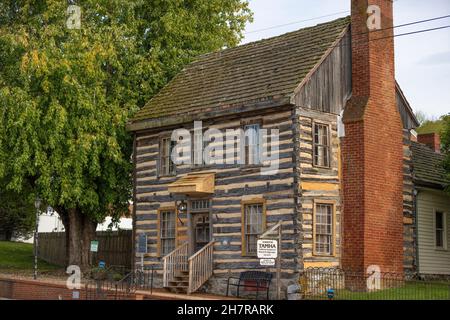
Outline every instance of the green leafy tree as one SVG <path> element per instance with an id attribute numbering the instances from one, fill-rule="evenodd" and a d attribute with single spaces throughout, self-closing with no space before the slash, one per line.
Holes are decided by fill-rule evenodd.
<path id="1" fill-rule="evenodd" d="M 0 0 L 0 177 L 6 181 L 8 189 L 21 193 L 23 184 L 30 184 L 34 195 L 38 194 L 60 214 L 68 237 L 68 263 L 86 268 L 89 264 L 89 244 L 94 236 L 97 223 L 109 215 L 116 219 L 128 210 L 128 203 L 131 198 L 131 165 L 132 141 L 125 129 L 126 120 L 135 112 L 194 57 L 200 54 L 235 45 L 240 41 L 245 24 L 251 17 L 246 0 L 97 0 L 74 1 L 81 9 L 80 29 L 75 29 L 77 17 L 67 13 L 68 3 L 60 0 Z"/>
<path id="2" fill-rule="evenodd" d="M 441 138 L 442 150 L 445 156 L 444 164 L 444 168 L 447 174 L 447 177 L 450 182 L 450 114 L 446 115 L 441 118 L 443 125 L 443 129 L 441 133 Z M 447 192 L 450 193 L 450 185 L 447 189 Z"/>
<path id="3" fill-rule="evenodd" d="M 0 188 L 0 235 L 5 238 L 5 240 L 10 241 L 12 237 L 18 237 L 29 238 L 33 231 L 35 226 L 35 211 L 33 199 L 28 194 L 19 194 L 13 191 L 7 190 L 4 188 Z"/>

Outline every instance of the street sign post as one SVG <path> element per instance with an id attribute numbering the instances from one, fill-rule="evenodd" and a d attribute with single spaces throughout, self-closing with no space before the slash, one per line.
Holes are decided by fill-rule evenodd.
<path id="1" fill-rule="evenodd" d="M 90 251 L 93 252 L 98 252 L 98 241 L 94 240 L 95 241 L 91 241 L 90 247 Z"/>
<path id="2" fill-rule="evenodd" d="M 274 266 L 275 264 L 275 259 L 260 259 L 260 265 L 263 266 Z"/>
<path id="3" fill-rule="evenodd" d="M 138 239 L 138 253 L 140 254 L 141 260 L 141 269 L 143 272 L 144 268 L 144 256 L 147 252 L 147 235 L 143 234 L 139 234 Z"/>
<path id="4" fill-rule="evenodd" d="M 276 259 L 276 271 L 277 293 L 277 299 L 280 300 L 281 298 L 281 250 L 282 228 L 282 224 L 280 220 L 279 222 L 268 230 L 258 237 L 257 244 L 257 254 L 260 259 L 260 265 L 267 265 L 262 263 L 272 263 L 272 259 Z M 277 234 L 274 237 L 273 234 Z"/>
<path id="5" fill-rule="evenodd" d="M 98 251 L 98 246 L 99 244 L 97 240 L 93 240 L 92 242 L 91 240 L 90 247 L 89 258 L 91 266 L 93 263 L 93 255 L 94 251 L 96 254 Z"/>
<path id="6" fill-rule="evenodd" d="M 276 259 L 278 255 L 278 240 L 276 239 L 261 239 L 257 240 L 257 257 L 260 259 Z"/>

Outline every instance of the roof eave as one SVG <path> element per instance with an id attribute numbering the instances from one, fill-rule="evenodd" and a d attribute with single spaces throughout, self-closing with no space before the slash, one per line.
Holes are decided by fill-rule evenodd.
<path id="1" fill-rule="evenodd" d="M 262 99 L 255 101 L 249 101 L 238 104 L 223 106 L 219 106 L 215 108 L 211 108 L 212 110 L 194 113 L 190 113 L 173 116 L 168 116 L 131 122 L 126 125 L 127 131 L 135 132 L 144 130 L 160 128 L 198 121 L 209 119 L 216 118 L 238 113 L 243 113 L 258 110 L 258 111 L 275 107 L 290 105 L 292 105 L 290 101 L 290 96 L 281 96 L 277 97 L 269 97 L 266 99 Z"/>

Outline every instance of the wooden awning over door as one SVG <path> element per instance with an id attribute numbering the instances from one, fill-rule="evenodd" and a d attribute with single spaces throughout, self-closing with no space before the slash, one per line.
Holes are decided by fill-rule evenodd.
<path id="1" fill-rule="evenodd" d="M 193 173 L 182 177 L 176 181 L 168 185 L 168 192 L 175 194 L 181 194 L 195 196 L 199 196 L 206 195 L 214 193 L 215 181 L 215 173 Z"/>

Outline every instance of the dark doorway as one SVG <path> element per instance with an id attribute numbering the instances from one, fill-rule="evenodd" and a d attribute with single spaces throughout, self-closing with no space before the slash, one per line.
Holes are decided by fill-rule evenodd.
<path id="1" fill-rule="evenodd" d="M 210 239 L 210 228 L 209 213 L 198 213 L 193 215 L 194 226 L 194 245 L 195 251 L 197 251 L 204 247 L 205 245 L 209 243 Z"/>
<path id="2" fill-rule="evenodd" d="M 210 199 L 199 199 L 195 200 L 191 200 L 190 205 L 191 225 L 191 229 L 190 231 L 191 237 L 190 241 L 191 245 L 191 252 L 194 253 L 201 249 L 211 241 L 211 232 L 210 209 Z"/>

